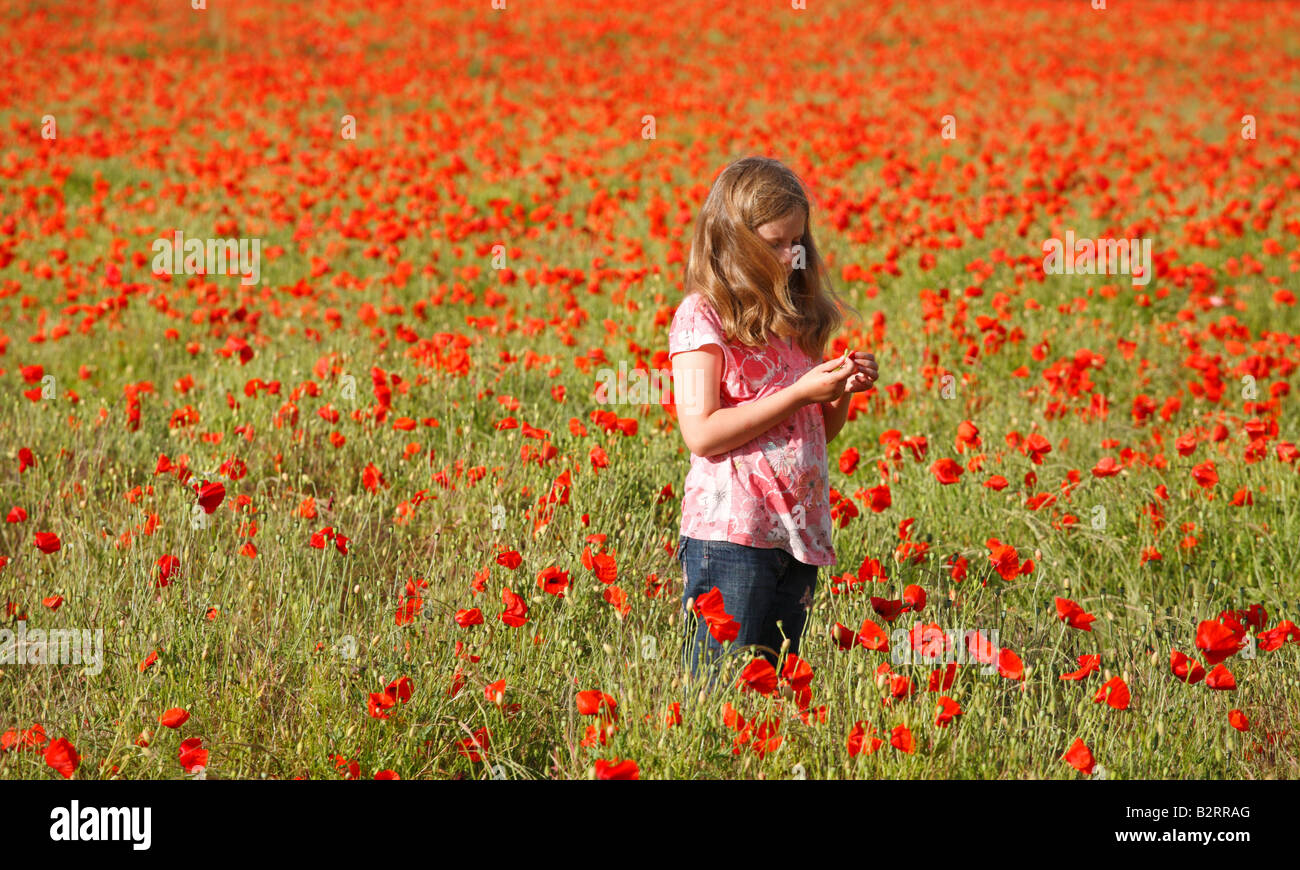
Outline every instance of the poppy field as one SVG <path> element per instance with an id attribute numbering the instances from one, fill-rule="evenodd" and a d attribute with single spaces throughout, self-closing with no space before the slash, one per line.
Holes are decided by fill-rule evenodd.
<path id="1" fill-rule="evenodd" d="M 1285 779 L 1300 776 L 1300 543 L 1296 378 L 1300 344 L 1300 4 L 1285 2 L 956 2 L 628 2 L 75 2 L 21 2 L 0 18 L 0 552 L 0 779 Z M 688 455 L 662 375 L 696 215 L 720 169 L 749 153 L 780 158 L 808 185 L 814 231 L 835 291 L 860 313 L 826 350 L 873 352 L 881 380 L 856 398 L 828 452 L 836 563 L 820 573 L 799 656 L 734 656 L 717 691 L 701 695 L 683 676 L 683 571 L 675 556 Z M 718 637 L 728 633 L 727 602 L 709 599 L 698 612 Z"/>

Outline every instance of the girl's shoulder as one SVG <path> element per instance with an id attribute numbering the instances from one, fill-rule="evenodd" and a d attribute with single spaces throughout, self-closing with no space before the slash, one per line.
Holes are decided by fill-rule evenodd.
<path id="1" fill-rule="evenodd" d="M 684 296 L 677 306 L 670 329 L 674 333 L 687 331 L 697 333 L 702 332 L 716 337 L 723 345 L 753 353 L 775 353 L 781 348 L 792 347 L 792 342 L 784 339 L 773 337 L 766 344 L 755 346 L 747 345 L 725 338 L 726 330 L 720 315 L 704 294 L 695 291 Z"/>
<path id="2" fill-rule="evenodd" d="M 684 296 L 678 305 L 674 317 L 674 323 L 680 323 L 690 321 L 702 321 L 721 328 L 721 320 L 716 310 L 704 295 L 697 291 Z"/>
<path id="3" fill-rule="evenodd" d="M 714 310 L 703 294 L 698 291 L 692 291 L 681 298 L 676 309 L 680 312 L 690 312 L 703 309 L 710 311 Z"/>
<path id="4" fill-rule="evenodd" d="M 722 322 L 715 309 L 701 293 L 693 292 L 682 299 L 677 308 L 670 327 L 670 353 L 696 348 L 709 343 L 717 344 L 726 350 L 732 344 L 727 340 Z"/>

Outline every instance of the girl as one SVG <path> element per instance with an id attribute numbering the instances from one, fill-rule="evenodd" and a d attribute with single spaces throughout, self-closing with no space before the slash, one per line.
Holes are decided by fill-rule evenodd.
<path id="1" fill-rule="evenodd" d="M 842 323 L 841 305 L 830 288 L 811 232 L 809 201 L 797 177 L 777 160 L 751 156 L 731 164 L 718 176 L 698 217 L 686 272 L 686 296 L 676 310 L 669 337 L 678 423 L 690 454 L 677 555 L 685 575 L 686 651 L 692 678 L 699 675 L 702 653 L 713 665 L 729 638 L 735 650 L 753 644 L 775 667 L 782 652 L 797 653 L 820 567 L 836 562 L 831 540 L 826 444 L 843 428 L 851 393 L 869 390 L 878 377 L 874 355 L 859 351 L 819 364 L 827 341 Z"/>

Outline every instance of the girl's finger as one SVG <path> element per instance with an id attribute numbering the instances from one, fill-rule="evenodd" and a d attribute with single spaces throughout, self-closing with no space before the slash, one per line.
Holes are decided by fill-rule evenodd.
<path id="1" fill-rule="evenodd" d="M 843 367 L 844 365 L 844 358 L 836 358 L 824 362 L 818 366 L 818 369 L 823 372 L 833 372 Z"/>

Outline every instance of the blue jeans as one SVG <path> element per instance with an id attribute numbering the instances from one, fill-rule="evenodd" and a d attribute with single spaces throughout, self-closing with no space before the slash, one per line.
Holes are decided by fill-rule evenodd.
<path id="1" fill-rule="evenodd" d="M 682 666 L 689 667 L 692 679 L 698 679 L 702 662 L 710 669 L 709 687 L 713 687 L 724 652 L 722 645 L 714 639 L 705 620 L 686 605 L 717 587 L 723 598 L 724 610 L 739 623 L 739 635 L 731 644 L 730 654 L 747 663 L 757 652 L 777 667 L 784 635 L 790 642 L 788 653 L 797 653 L 818 577 L 818 566 L 801 562 L 783 548 L 756 548 L 724 541 L 694 539 L 679 536 L 677 555 L 685 576 L 682 602 L 685 614 L 685 633 Z M 759 645 L 758 649 L 742 651 L 750 645 Z"/>

